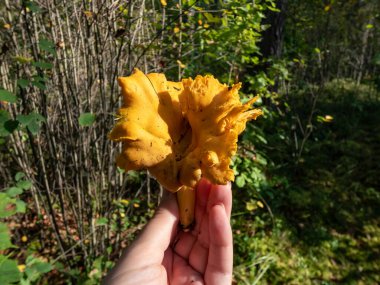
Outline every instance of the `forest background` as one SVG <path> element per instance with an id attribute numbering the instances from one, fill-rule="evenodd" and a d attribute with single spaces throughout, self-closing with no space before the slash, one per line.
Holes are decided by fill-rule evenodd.
<path id="1" fill-rule="evenodd" d="M 121 149 L 106 138 L 114 123 L 116 110 L 121 103 L 116 77 L 129 75 L 135 66 L 146 72 L 164 72 L 170 81 L 210 73 L 226 84 L 242 82 L 242 101 L 259 94 L 264 115 L 249 125 L 240 139 L 239 149 L 232 166 L 237 176 L 233 185 L 234 284 L 380 284 L 380 3 L 376 0 L 255 0 L 184 0 L 180 1 L 134 0 L 59 0 L 20 1 L 0 0 L 0 190 L 0 284 L 97 284 L 152 215 L 159 202 L 162 189 L 146 171 L 125 173 L 115 165 L 115 156 Z"/>

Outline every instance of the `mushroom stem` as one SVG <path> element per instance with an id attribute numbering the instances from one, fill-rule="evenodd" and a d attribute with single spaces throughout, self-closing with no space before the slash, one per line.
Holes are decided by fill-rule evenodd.
<path id="1" fill-rule="evenodd" d="M 195 195 L 195 189 L 191 187 L 186 186 L 182 186 L 177 192 L 177 200 L 179 208 L 180 223 L 184 231 L 188 231 L 192 225 L 194 220 Z"/>

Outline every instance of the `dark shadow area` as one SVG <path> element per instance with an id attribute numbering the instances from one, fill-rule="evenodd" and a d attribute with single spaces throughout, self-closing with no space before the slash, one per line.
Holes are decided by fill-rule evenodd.
<path id="1" fill-rule="evenodd" d="M 318 112 L 322 114 L 329 114 L 334 118 L 332 122 L 317 125 L 314 132 L 307 142 L 305 150 L 298 163 L 292 166 L 293 170 L 289 180 L 290 185 L 275 195 L 271 202 L 275 205 L 274 210 L 283 216 L 294 228 L 294 234 L 306 244 L 317 244 L 326 238 L 330 238 L 330 231 L 355 235 L 361 235 L 365 224 L 378 222 L 380 215 L 380 160 L 380 102 L 375 100 L 357 99 L 351 94 L 345 94 L 340 100 L 330 99 L 325 99 L 318 104 Z M 289 167 L 285 168 L 289 171 Z"/>
<path id="2" fill-rule="evenodd" d="M 286 229 L 290 230 L 293 246 L 299 248 L 306 256 L 315 250 L 321 254 L 325 251 L 332 255 L 329 260 L 347 272 L 332 282 L 342 284 L 353 284 L 365 274 L 376 281 L 378 272 L 375 265 L 380 263 L 380 245 L 376 238 L 379 234 L 380 215 L 380 101 L 375 98 L 360 98 L 358 94 L 350 92 L 343 92 L 337 97 L 327 91 L 321 97 L 318 103 L 315 117 L 329 115 L 334 119 L 330 122 L 313 122 L 315 128 L 305 145 L 305 150 L 298 160 L 288 154 L 288 160 L 284 159 L 284 152 L 292 153 L 291 143 L 278 140 L 273 147 L 276 151 L 267 152 L 276 165 L 282 166 L 274 170 L 275 175 L 270 177 L 268 185 L 262 195 L 270 206 L 275 218 L 282 220 Z M 292 111 L 300 115 L 301 120 L 305 120 L 308 114 L 307 105 L 303 100 L 299 100 Z M 291 118 L 282 118 L 283 129 L 291 134 Z"/>

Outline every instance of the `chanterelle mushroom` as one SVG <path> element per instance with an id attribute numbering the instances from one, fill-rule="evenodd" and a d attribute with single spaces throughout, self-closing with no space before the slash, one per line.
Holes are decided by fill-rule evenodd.
<path id="1" fill-rule="evenodd" d="M 194 193 L 193 189 L 202 176 L 216 184 L 224 184 L 235 179 L 233 172 L 229 167 L 232 156 L 236 153 L 238 135 L 243 131 L 248 120 L 254 119 L 262 113 L 260 109 L 249 109 L 257 97 L 244 104 L 240 102 L 238 92 L 241 84 L 235 84 L 230 88 L 216 79 L 212 76 L 198 76 L 194 79 L 184 79 L 180 82 L 167 81 L 165 75 L 156 73 L 145 74 L 136 68 L 131 76 L 118 78 L 122 91 L 124 103 L 118 112 L 118 121 L 109 135 L 110 140 L 123 142 L 123 151 L 117 158 L 117 165 L 127 171 L 131 170 L 148 169 L 161 185 L 172 192 L 179 191 L 179 204 L 182 224 L 185 228 L 191 224 L 193 215 Z"/>

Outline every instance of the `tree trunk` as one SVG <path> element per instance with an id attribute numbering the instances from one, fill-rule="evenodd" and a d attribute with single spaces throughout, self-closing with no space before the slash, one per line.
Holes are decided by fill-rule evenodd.
<path id="1" fill-rule="evenodd" d="M 282 55 L 283 37 L 283 33 L 285 24 L 287 0 L 277 0 L 276 5 L 280 12 L 275 12 L 268 10 L 266 17 L 263 21 L 263 25 L 271 25 L 268 29 L 263 32 L 262 36 L 262 40 L 259 45 L 263 58 L 267 58 L 271 57 L 278 58 Z"/>

